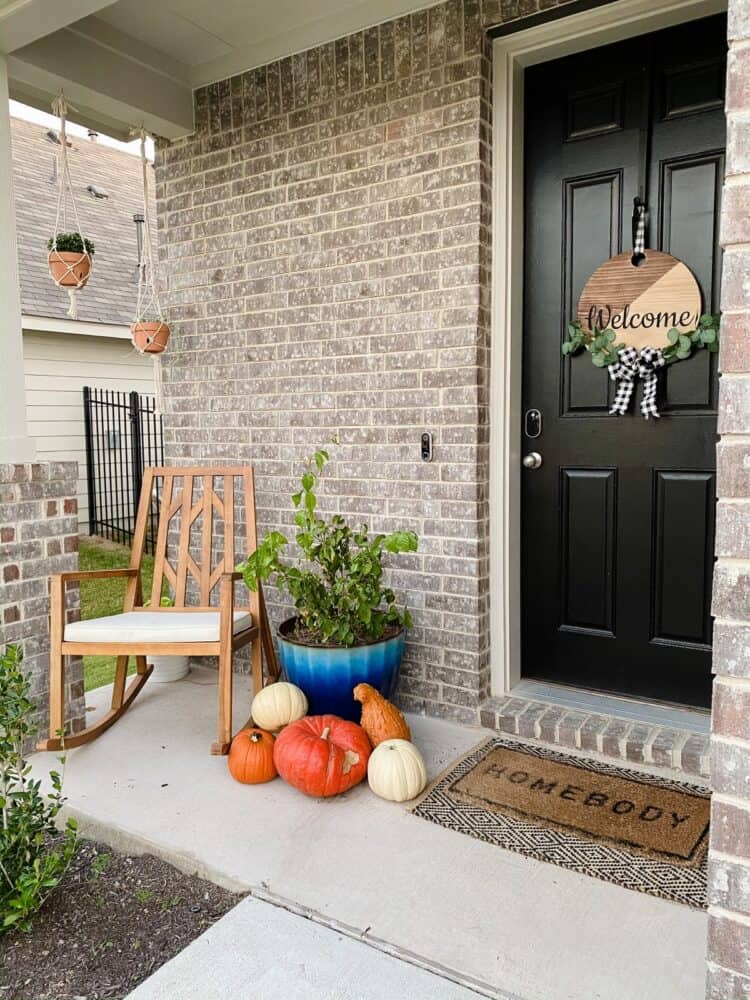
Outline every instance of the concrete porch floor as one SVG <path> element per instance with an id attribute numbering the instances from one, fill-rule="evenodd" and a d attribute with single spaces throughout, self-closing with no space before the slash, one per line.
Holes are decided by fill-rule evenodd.
<path id="1" fill-rule="evenodd" d="M 379 800 L 364 785 L 337 799 L 321 801 L 306 798 L 279 780 L 260 786 L 241 786 L 230 779 L 224 759 L 209 756 L 216 709 L 216 673 L 199 668 L 177 684 L 149 685 L 123 719 L 94 743 L 70 752 L 64 781 L 69 810 L 79 818 L 84 833 L 131 852 L 150 851 L 227 887 L 251 891 L 256 898 L 224 917 L 248 921 L 271 910 L 253 906 L 257 899 L 295 913 L 301 941 L 308 940 L 312 919 L 320 955 L 328 934 L 332 950 L 345 937 L 411 964 L 486 995 L 536 1000 L 695 1000 L 704 997 L 706 914 L 511 853 L 413 817 L 405 807 Z M 412 735 L 426 757 L 430 778 L 483 738 L 487 731 L 411 716 Z M 265 958 L 269 969 L 285 960 L 285 950 L 295 938 L 295 925 L 275 919 Z M 235 678 L 235 725 L 243 723 L 249 711 L 248 679 Z M 395 995 L 383 979 L 383 992 L 365 994 L 389 1000 L 421 995 L 416 988 Z M 106 687 L 87 696 L 98 712 L 107 706 L 110 692 Z M 306 998 L 357 997 L 355 992 L 298 993 Z M 427 991 L 426 996 L 461 997 L 447 981 L 444 992 Z M 49 768 L 52 755 L 36 755 L 35 766 Z M 263 993 L 263 1000 L 290 997 L 282 990 Z M 179 975 L 181 955 L 164 969 Z M 252 976 L 236 981 L 246 985 L 258 976 L 257 954 Z M 220 923 L 206 934 L 221 942 Z M 163 995 L 181 996 L 172 985 Z"/>

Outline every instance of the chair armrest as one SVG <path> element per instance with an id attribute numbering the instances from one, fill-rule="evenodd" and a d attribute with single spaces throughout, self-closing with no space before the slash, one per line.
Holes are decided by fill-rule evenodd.
<path id="1" fill-rule="evenodd" d="M 138 574 L 139 570 L 132 568 L 112 568 L 114 569 L 100 570 L 76 571 L 53 574 L 53 579 L 59 579 L 64 583 L 76 581 L 82 581 L 94 579 L 118 578 L 129 578 Z"/>
<path id="2" fill-rule="evenodd" d="M 115 568 L 107 570 L 73 571 L 54 574 L 50 575 L 50 590 L 51 618 L 50 633 L 53 643 L 62 641 L 64 634 L 66 611 L 66 582 L 80 582 L 92 579 L 123 578 L 130 579 L 138 576 L 139 570 L 131 568 Z"/>

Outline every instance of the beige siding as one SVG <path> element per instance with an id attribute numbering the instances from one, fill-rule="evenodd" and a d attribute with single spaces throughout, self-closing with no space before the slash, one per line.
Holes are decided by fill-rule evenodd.
<path id="1" fill-rule="evenodd" d="M 88 529 L 88 510 L 82 390 L 84 386 L 121 391 L 135 390 L 145 394 L 153 394 L 153 369 L 151 360 L 143 358 L 135 352 L 129 340 L 94 336 L 24 331 L 24 360 L 29 434 L 36 440 L 38 460 L 43 461 L 76 460 L 79 464 L 78 494 L 79 508 L 79 523 L 84 531 Z"/>

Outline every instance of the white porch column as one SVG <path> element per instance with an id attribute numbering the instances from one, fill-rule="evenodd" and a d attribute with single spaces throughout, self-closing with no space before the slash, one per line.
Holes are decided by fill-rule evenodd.
<path id="1" fill-rule="evenodd" d="M 0 270 L 0 463 L 13 463 L 30 462 L 35 458 L 35 443 L 27 434 L 26 401 L 24 377 L 21 310 L 17 255 L 15 215 L 13 198 L 12 166 L 7 63 L 6 56 L 0 53 L 0 231 L 3 235 L 6 251 L 4 262 Z"/>

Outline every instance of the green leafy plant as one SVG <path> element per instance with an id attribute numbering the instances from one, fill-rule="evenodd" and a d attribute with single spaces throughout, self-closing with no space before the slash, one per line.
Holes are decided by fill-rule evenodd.
<path id="1" fill-rule="evenodd" d="M 309 644 L 351 646 L 381 639 L 387 631 L 411 626 L 411 618 L 407 610 L 397 608 L 394 591 L 382 584 L 384 555 L 417 551 L 418 541 L 415 532 L 407 531 L 370 535 L 366 524 L 353 529 L 338 513 L 327 520 L 317 516 L 317 488 L 319 476 L 329 459 L 329 452 L 319 448 L 305 463 L 300 490 L 291 497 L 295 508 L 296 540 L 304 559 L 301 566 L 280 559 L 289 542 L 286 536 L 276 530 L 267 534 L 253 554 L 237 567 L 250 590 L 256 590 L 260 581 L 270 580 L 289 594 L 297 611 L 296 636 Z"/>
<path id="2" fill-rule="evenodd" d="M 21 668 L 22 656 L 19 646 L 9 646 L 0 656 L 0 806 L 2 822 L 0 830 L 0 934 L 13 928 L 29 930 L 34 915 L 41 907 L 49 894 L 60 882 L 74 856 L 77 846 L 77 825 L 73 819 L 68 819 L 62 834 L 58 835 L 55 820 L 63 805 L 61 773 L 50 771 L 51 791 L 45 795 L 41 791 L 41 781 L 31 777 L 30 766 L 24 757 L 24 748 L 36 731 L 30 720 L 33 706 L 29 698 L 29 680 Z"/>
<path id="3" fill-rule="evenodd" d="M 109 853 L 102 853 L 96 855 L 91 864 L 92 879 L 96 880 L 103 874 L 104 874 L 110 865 L 111 857 Z"/>
<path id="4" fill-rule="evenodd" d="M 51 237 L 46 244 L 49 251 L 55 249 L 59 252 L 86 253 L 93 255 L 95 250 L 94 244 L 91 240 L 84 238 L 77 232 L 66 232 L 62 233 L 58 233 L 56 237 Z"/>
<path id="5" fill-rule="evenodd" d="M 573 355 L 584 349 L 590 353 L 592 362 L 595 367 L 604 368 L 618 361 L 617 351 L 625 346 L 623 343 L 615 343 L 617 335 L 613 329 L 600 330 L 595 327 L 593 332 L 584 330 L 580 322 L 576 320 L 568 325 L 568 338 L 562 344 L 562 356 Z M 705 348 L 711 352 L 717 352 L 719 348 L 719 330 L 720 316 L 715 314 L 704 314 L 700 318 L 698 327 L 693 331 L 682 333 L 673 328 L 668 331 L 669 344 L 661 350 L 668 364 L 689 358 L 694 350 Z"/>

